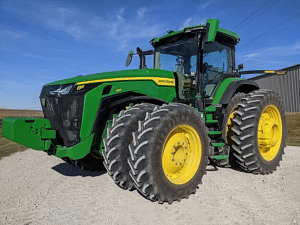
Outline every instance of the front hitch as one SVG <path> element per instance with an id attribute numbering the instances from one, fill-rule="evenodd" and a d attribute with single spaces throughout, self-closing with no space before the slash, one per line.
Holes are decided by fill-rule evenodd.
<path id="1" fill-rule="evenodd" d="M 50 121 L 48 119 L 40 118 L 11 117 L 7 117 L 2 119 L 2 136 L 12 141 L 33 149 L 38 150 L 50 150 L 51 140 L 56 138 L 56 131 L 51 129 Z"/>

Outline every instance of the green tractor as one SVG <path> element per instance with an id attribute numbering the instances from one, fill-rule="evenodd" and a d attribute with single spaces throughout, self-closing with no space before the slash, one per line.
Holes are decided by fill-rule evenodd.
<path id="1" fill-rule="evenodd" d="M 140 62 L 139 69 L 94 74 L 61 80 L 47 84 L 42 88 L 40 99 L 45 118 L 3 118 L 3 136 L 30 148 L 45 151 L 85 170 L 96 171 L 105 169 L 119 187 L 131 190 L 136 189 L 146 198 L 160 203 L 178 201 L 195 193 L 209 164 L 222 167 L 237 166 L 247 172 L 258 174 L 268 174 L 276 170 L 284 152 L 286 133 L 286 121 L 284 108 L 281 98 L 273 91 L 260 89 L 256 83 L 241 78 L 241 74 L 266 72 L 279 74 L 279 71 L 242 71 L 242 64 L 235 70 L 235 45 L 240 41 L 237 34 L 219 27 L 219 20 L 209 19 L 205 25 L 187 27 L 177 32 L 169 31 L 167 35 L 150 40 L 154 50 L 130 52 L 125 65 L 130 64 L 133 55 L 139 55 Z M 154 64 L 152 69 L 147 68 L 145 56 L 154 55 Z"/>

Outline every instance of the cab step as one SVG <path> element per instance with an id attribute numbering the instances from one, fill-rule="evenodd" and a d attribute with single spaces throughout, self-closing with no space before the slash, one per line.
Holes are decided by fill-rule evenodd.
<path id="1" fill-rule="evenodd" d="M 213 158 L 217 160 L 224 160 L 229 158 L 229 156 L 227 155 L 214 155 Z"/>
<path id="2" fill-rule="evenodd" d="M 206 124 L 211 124 L 218 123 L 218 120 L 206 120 Z"/>
<path id="3" fill-rule="evenodd" d="M 218 120 L 216 120 L 213 118 L 213 114 L 206 114 L 206 124 L 211 124 L 218 123 Z"/>
<path id="4" fill-rule="evenodd" d="M 210 131 L 209 130 L 208 135 L 218 135 L 222 134 L 222 131 Z"/>
<path id="5" fill-rule="evenodd" d="M 224 147 L 225 145 L 225 143 L 211 143 L 211 146 L 216 147 Z"/>
<path id="6" fill-rule="evenodd" d="M 208 106 L 210 107 L 206 107 L 205 111 L 208 112 L 216 112 L 217 108 L 216 106 Z"/>

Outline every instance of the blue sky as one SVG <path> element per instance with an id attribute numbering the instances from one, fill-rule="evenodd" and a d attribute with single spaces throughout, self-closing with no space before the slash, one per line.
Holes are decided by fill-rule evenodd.
<path id="1" fill-rule="evenodd" d="M 36 1 L 26 0 L 0 0 L 0 108 L 23 109 L 40 109 L 39 95 L 43 85 L 56 80 L 94 73 L 138 68 L 138 58 L 134 58 L 129 68 L 125 67 L 125 61 L 129 50 L 135 50 L 138 45 L 144 50 L 152 49 L 149 42 L 153 37 L 158 37 L 166 34 L 168 30 L 179 30 L 186 26 L 198 25 L 205 22 L 207 18 L 216 18 L 220 20 L 220 27 L 239 33 L 241 40 L 236 49 L 236 64 L 245 63 L 245 70 L 260 69 L 279 69 L 300 63 L 300 3 L 296 0 L 214 0 L 210 1 L 180 0 L 125 1 L 77 0 L 52 0 Z"/>

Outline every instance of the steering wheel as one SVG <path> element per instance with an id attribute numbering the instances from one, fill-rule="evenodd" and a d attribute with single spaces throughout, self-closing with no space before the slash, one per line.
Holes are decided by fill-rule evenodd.
<path id="1" fill-rule="evenodd" d="M 177 57 L 176 60 L 177 63 L 181 65 L 183 65 L 184 61 L 184 59 L 180 57 Z"/>
<path id="2" fill-rule="evenodd" d="M 213 78 L 210 80 L 208 81 L 211 82 L 216 81 L 220 79 L 221 79 L 222 75 L 221 72 L 217 72 L 220 74 L 218 74 Z M 213 72 L 215 72 L 214 70 Z"/>
<path id="3" fill-rule="evenodd" d="M 205 72 L 207 71 L 209 67 L 208 63 L 203 63 L 203 69 L 202 67 L 203 73 L 207 73 Z"/>
<path id="4" fill-rule="evenodd" d="M 211 82 L 216 81 L 220 79 L 221 79 L 222 75 L 223 72 L 221 72 L 216 70 L 210 69 L 212 68 L 207 68 L 208 71 L 209 69 L 209 71 L 217 73 L 217 75 L 210 80 L 208 81 Z"/>
<path id="5" fill-rule="evenodd" d="M 177 64 L 175 65 L 179 67 L 177 67 L 177 72 L 182 73 L 183 73 L 184 67 L 183 68 L 184 63 L 184 59 L 180 57 L 177 57 L 176 60 Z"/>

